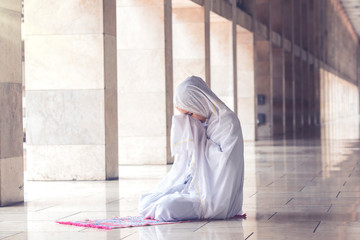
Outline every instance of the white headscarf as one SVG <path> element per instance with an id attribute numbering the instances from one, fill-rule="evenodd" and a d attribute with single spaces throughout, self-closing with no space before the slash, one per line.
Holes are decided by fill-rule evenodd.
<path id="1" fill-rule="evenodd" d="M 191 76 L 181 83 L 176 89 L 174 97 L 174 105 L 179 108 L 195 113 L 208 119 L 216 110 L 216 106 L 218 103 L 222 103 L 220 99 L 216 96 L 206 84 L 200 77 Z"/>
<path id="2" fill-rule="evenodd" d="M 240 123 L 238 118 L 215 94 L 200 77 L 194 76 L 190 76 L 181 83 L 176 89 L 174 97 L 174 103 L 175 107 L 197 114 L 206 118 L 208 126 L 207 131 L 207 136 L 221 147 L 232 147 L 232 144 L 240 137 L 242 142 L 242 133 Z"/>

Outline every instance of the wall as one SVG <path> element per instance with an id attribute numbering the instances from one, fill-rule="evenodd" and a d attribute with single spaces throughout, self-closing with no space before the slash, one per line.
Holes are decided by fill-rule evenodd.
<path id="1" fill-rule="evenodd" d="M 22 64 L 21 41 L 21 15 L 22 7 L 21 0 L 8 0 L 4 1 L 0 1 L 0 207 L 19 202 L 24 201 L 24 184 L 23 161 L 23 140 L 22 105 Z"/>

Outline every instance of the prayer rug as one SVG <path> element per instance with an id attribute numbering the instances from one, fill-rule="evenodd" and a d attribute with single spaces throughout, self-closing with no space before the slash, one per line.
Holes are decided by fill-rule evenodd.
<path id="1" fill-rule="evenodd" d="M 87 219 L 83 221 L 71 221 L 65 222 L 57 221 L 57 223 L 62 224 L 94 228 L 107 229 L 109 230 L 117 228 L 125 228 L 130 227 L 145 226 L 156 225 L 169 224 L 180 223 L 178 222 L 165 222 L 157 220 L 151 219 L 144 219 L 143 217 L 139 216 L 130 216 L 126 217 L 116 217 L 109 219 L 91 220 Z M 185 221 L 180 221 L 183 222 Z"/>
<path id="2" fill-rule="evenodd" d="M 67 222 L 57 221 L 57 223 L 62 224 L 78 226 L 82 227 L 86 227 L 103 229 L 112 230 L 110 229 L 123 228 L 132 227 L 145 226 L 158 225 L 171 224 L 187 222 L 192 222 L 190 221 L 179 221 L 165 222 L 157 220 L 151 219 L 144 219 L 143 217 L 139 216 L 130 216 L 126 217 L 115 217 L 110 219 L 92 220 L 87 219 L 83 221 L 69 221 Z M 238 219 L 240 218 L 243 219 L 246 219 L 246 214 L 242 215 L 240 215 L 233 217 Z"/>

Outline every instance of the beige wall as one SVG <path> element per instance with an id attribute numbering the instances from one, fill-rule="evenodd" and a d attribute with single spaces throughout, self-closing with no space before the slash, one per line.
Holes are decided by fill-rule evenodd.
<path id="1" fill-rule="evenodd" d="M 18 202 L 22 202 L 24 198 L 23 156 L 23 144 L 22 140 L 23 136 L 22 113 L 22 81 L 21 48 L 21 0 L 1 0 L 0 3 L 0 207 Z"/>

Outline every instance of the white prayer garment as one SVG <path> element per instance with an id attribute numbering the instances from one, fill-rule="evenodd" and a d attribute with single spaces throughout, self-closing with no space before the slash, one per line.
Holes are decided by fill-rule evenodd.
<path id="1" fill-rule="evenodd" d="M 173 116 L 171 134 L 171 152 L 175 158 L 173 166 L 166 176 L 151 193 L 145 194 L 140 198 L 139 211 L 143 217 L 166 221 L 192 220 L 199 219 L 226 219 L 242 213 L 244 172 L 243 139 L 239 119 L 209 88 L 201 78 L 193 76 L 188 78 L 177 87 L 174 99 L 174 106 L 206 118 L 205 123 L 187 114 Z"/>

